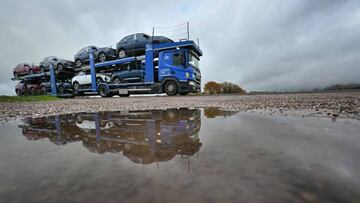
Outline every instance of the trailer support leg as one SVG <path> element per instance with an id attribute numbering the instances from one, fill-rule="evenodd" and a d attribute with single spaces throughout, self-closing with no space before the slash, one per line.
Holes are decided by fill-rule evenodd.
<path id="1" fill-rule="evenodd" d="M 50 63 L 50 73 L 51 89 L 51 93 L 53 96 L 57 96 L 57 88 L 56 79 L 55 72 L 53 64 Z"/>
<path id="2" fill-rule="evenodd" d="M 97 90 L 96 73 L 95 68 L 94 58 L 92 53 L 90 52 L 89 56 L 90 64 L 91 81 L 91 88 L 93 92 L 96 92 Z"/>

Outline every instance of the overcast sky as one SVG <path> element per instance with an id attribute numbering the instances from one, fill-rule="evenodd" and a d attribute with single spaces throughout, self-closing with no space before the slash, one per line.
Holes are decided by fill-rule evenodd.
<path id="1" fill-rule="evenodd" d="M 93 45 L 115 47 L 116 42 L 126 35 L 139 32 L 151 33 L 153 27 L 172 27 L 190 21 L 190 38 L 200 38 L 200 45 L 204 54 L 200 64 L 204 83 L 211 80 L 218 81 L 233 81 L 248 90 L 294 90 L 319 88 L 338 83 L 360 82 L 360 0 L 249 0 L 207 1 L 175 1 L 165 0 L 161 1 L 135 0 L 128 1 L 112 0 L 103 1 L 95 0 L 0 0 L 0 71 L 0 94 L 13 94 L 15 83 L 10 81 L 13 67 L 22 62 L 39 63 L 44 57 L 53 55 L 72 60 L 74 54 L 84 46 Z M 178 33 L 168 33 L 173 35 Z"/>

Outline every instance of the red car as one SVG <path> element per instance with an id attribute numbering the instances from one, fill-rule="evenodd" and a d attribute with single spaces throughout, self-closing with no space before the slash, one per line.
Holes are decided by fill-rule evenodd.
<path id="1" fill-rule="evenodd" d="M 15 76 L 26 75 L 35 73 L 39 73 L 41 71 L 40 67 L 26 63 L 20 63 L 22 64 L 18 64 L 13 70 L 14 77 Z"/>
<path id="2" fill-rule="evenodd" d="M 40 94 L 42 93 L 41 90 L 40 82 L 36 81 L 22 81 L 18 83 L 15 88 L 16 93 L 18 96 L 25 95 L 31 95 Z"/>

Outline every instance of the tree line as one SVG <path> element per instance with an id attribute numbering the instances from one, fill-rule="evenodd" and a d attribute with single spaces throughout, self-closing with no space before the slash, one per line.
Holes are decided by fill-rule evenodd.
<path id="1" fill-rule="evenodd" d="M 246 91 L 239 86 L 233 83 L 229 82 L 218 83 L 214 81 L 210 81 L 205 84 L 204 89 L 205 93 L 212 94 L 224 94 L 231 93 L 246 94 Z"/>

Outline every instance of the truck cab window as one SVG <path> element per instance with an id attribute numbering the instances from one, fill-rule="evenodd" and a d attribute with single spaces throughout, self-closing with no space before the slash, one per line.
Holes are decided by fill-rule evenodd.
<path id="1" fill-rule="evenodd" d="M 185 63 L 185 59 L 184 54 L 183 52 L 177 52 L 179 53 L 175 53 L 173 56 L 173 61 L 172 59 L 173 64 L 171 65 L 182 67 L 184 67 Z"/>

